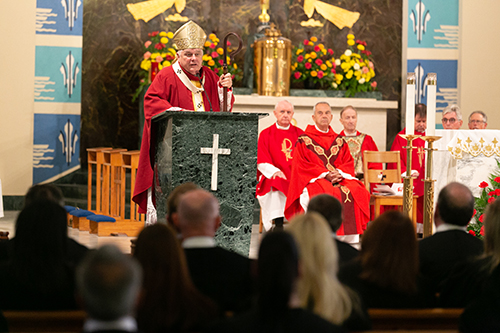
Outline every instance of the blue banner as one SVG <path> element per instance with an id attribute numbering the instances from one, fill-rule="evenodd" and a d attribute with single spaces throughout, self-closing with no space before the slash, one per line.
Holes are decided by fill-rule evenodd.
<path id="1" fill-rule="evenodd" d="M 36 29 L 36 34 L 71 35 L 76 35 L 81 36 L 82 34 L 83 7 L 82 0 L 37 0 Z"/>

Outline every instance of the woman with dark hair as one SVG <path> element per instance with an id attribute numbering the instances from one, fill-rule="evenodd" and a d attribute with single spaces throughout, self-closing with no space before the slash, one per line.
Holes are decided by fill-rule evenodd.
<path id="1" fill-rule="evenodd" d="M 418 275 L 419 266 L 417 240 L 413 224 L 407 215 L 396 211 L 389 211 L 378 217 L 367 229 L 362 237 L 360 257 L 351 263 L 341 266 L 338 278 L 345 284 L 358 292 L 364 303 L 369 308 L 409 308 L 430 307 L 434 305 L 434 298 L 426 284 Z"/>
<path id="2" fill-rule="evenodd" d="M 216 318 L 217 313 L 216 308 L 212 301 L 198 291 L 193 284 L 188 269 L 184 253 L 173 229 L 169 226 L 162 224 L 155 224 L 144 229 L 140 234 L 137 239 L 134 255 L 140 263 L 143 269 L 143 295 L 137 311 L 137 318 L 139 330 L 145 332 L 195 332 L 203 330 L 210 322 Z"/>
<path id="3" fill-rule="evenodd" d="M 230 319 L 213 328 L 212 332 L 267 332 L 271 333 L 280 332 L 294 333 L 299 332 L 343 332 L 343 329 L 308 311 L 301 308 L 297 288 L 297 284 L 300 273 L 298 251 L 293 237 L 289 233 L 277 231 L 266 235 L 260 244 L 258 263 L 258 299 L 256 308 L 246 314 Z"/>
<path id="4" fill-rule="evenodd" d="M 22 210 L 17 219 L 16 224 L 15 240 L 11 258 L 0 266 L 0 285 L 4 286 L 0 300 L 0 309 L 35 310 L 70 309 L 76 308 L 74 296 L 74 269 L 66 260 L 66 252 L 68 240 L 66 222 L 66 211 L 57 203 L 47 200 L 39 200 L 32 203 Z"/>

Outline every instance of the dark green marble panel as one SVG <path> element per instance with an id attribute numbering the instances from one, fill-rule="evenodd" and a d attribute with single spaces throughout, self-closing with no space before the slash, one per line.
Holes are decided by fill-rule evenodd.
<path id="1" fill-rule="evenodd" d="M 154 119 L 156 142 L 155 167 L 158 176 L 155 185 L 157 212 L 159 218 L 166 215 L 165 203 L 168 195 L 174 187 L 188 181 L 192 181 L 201 187 L 213 193 L 219 199 L 222 218 L 222 224 L 216 235 L 216 240 L 219 245 L 247 256 L 249 251 L 251 232 L 253 221 L 256 179 L 258 120 L 263 114 L 191 112 L 166 112 Z M 219 149 L 227 148 L 231 150 L 229 155 L 218 155 L 217 191 L 211 191 L 212 161 L 212 155 L 200 154 L 200 148 L 212 148 L 214 134 L 219 134 Z"/>

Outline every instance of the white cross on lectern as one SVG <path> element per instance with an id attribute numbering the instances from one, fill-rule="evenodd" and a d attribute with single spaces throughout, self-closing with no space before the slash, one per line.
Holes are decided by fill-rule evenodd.
<path id="1" fill-rule="evenodd" d="M 219 149 L 219 134 L 213 134 L 213 144 L 212 148 L 201 148 L 200 151 L 201 154 L 212 154 L 212 165 L 211 188 L 212 192 L 217 190 L 217 185 L 218 163 L 218 154 L 225 155 L 229 155 L 232 151 L 229 149 Z"/>

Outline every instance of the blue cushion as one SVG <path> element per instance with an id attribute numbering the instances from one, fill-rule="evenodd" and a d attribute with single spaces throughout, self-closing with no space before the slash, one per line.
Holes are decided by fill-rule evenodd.
<path id="1" fill-rule="evenodd" d="M 64 206 L 64 207 L 67 212 L 70 213 L 71 211 L 76 209 L 76 207 L 67 205 Z"/>
<path id="2" fill-rule="evenodd" d="M 95 215 L 91 215 L 87 216 L 87 219 L 92 221 L 99 222 L 116 222 L 116 219 L 105 215 L 99 215 L 93 214 Z"/>
<path id="3" fill-rule="evenodd" d="M 70 215 L 78 217 L 86 217 L 90 215 L 94 215 L 96 214 L 92 212 L 87 210 L 77 208 L 69 212 Z"/>

